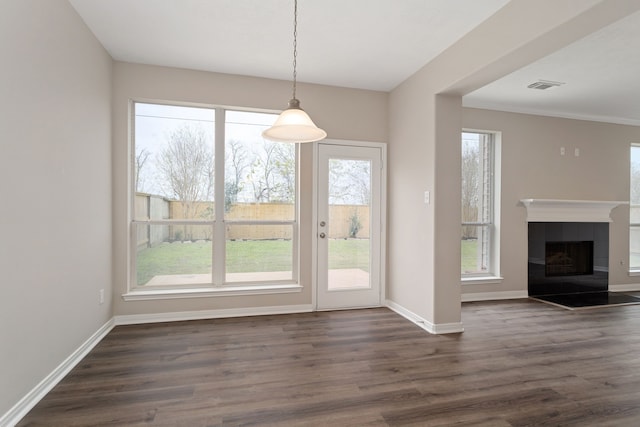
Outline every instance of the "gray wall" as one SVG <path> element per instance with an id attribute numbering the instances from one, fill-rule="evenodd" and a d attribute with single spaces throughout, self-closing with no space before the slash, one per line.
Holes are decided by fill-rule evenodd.
<path id="1" fill-rule="evenodd" d="M 510 2 L 393 90 L 390 95 L 388 263 L 388 298 L 434 325 L 442 325 L 443 330 L 461 328 L 460 243 L 460 130 L 465 126 L 481 129 L 491 128 L 489 123 L 480 123 L 475 126 L 463 122 L 462 97 L 467 94 L 591 33 L 637 9 L 638 3 L 610 1 L 559 2 L 552 0 L 540 0 L 535 2 Z M 612 181 L 609 177 L 600 177 L 604 182 L 594 182 L 595 189 L 588 195 L 598 197 Z M 503 170 L 503 181 L 518 187 L 519 181 Z M 512 265 L 521 274 L 526 274 L 526 256 L 522 256 L 523 264 Z M 580 173 L 594 178 L 603 168 L 592 171 L 587 168 Z M 423 202 L 424 191 L 431 191 L 431 203 L 427 206 Z M 539 129 L 518 128 L 519 135 L 526 135 Z M 527 154 L 536 149 L 537 140 L 527 147 Z M 526 244 L 514 246 L 514 251 L 526 251 Z M 576 198 L 586 191 L 575 186 L 578 191 L 571 198 Z M 513 203 L 510 198 L 503 194 L 503 203 Z M 606 152 L 606 147 L 599 147 L 601 154 Z M 551 179 L 547 184 L 554 185 Z"/>
<path id="2" fill-rule="evenodd" d="M 1 235 L 0 241 L 0 416 L 5 413 L 112 317 L 110 300 L 99 306 L 99 290 L 103 288 L 108 296 L 111 291 L 111 117 L 110 110 L 112 61 L 66 0 L 3 0 L 0 16 L 0 51 L 3 57 L 0 72 L 0 127 L 2 131 L 0 157 L 0 194 L 4 202 L 0 208 Z"/>
<path id="3" fill-rule="evenodd" d="M 124 301 L 121 295 L 127 292 L 128 234 L 128 204 L 129 196 L 128 141 L 129 99 L 158 100 L 279 110 L 286 106 L 291 87 L 290 82 L 127 63 L 116 62 L 114 66 L 113 115 L 114 227 L 114 281 L 113 298 L 115 315 L 129 315 L 206 310 L 297 305 L 310 305 L 312 301 L 311 287 L 312 173 L 312 144 L 301 144 L 300 210 L 300 282 L 304 287 L 301 293 L 254 296 L 230 296 L 188 299 L 141 301 Z M 298 83 L 298 94 L 303 106 L 318 126 L 325 129 L 331 139 L 385 142 L 388 136 L 388 93 Z"/>
<path id="4" fill-rule="evenodd" d="M 640 127 L 474 109 L 463 109 L 463 124 L 465 128 L 502 131 L 501 234 L 501 271 L 505 281 L 499 285 L 463 285 L 463 293 L 477 293 L 499 291 L 527 291 L 527 233 L 526 210 L 518 201 L 527 198 L 622 201 L 629 201 L 629 187 L 630 143 L 640 143 Z M 620 206 L 612 211 L 613 222 L 610 226 L 609 285 L 637 283 L 628 273 L 629 240 L 628 235 L 628 207 Z M 574 157 L 574 148 L 580 148 L 580 157 Z M 560 147 L 565 147 L 566 155 L 560 156 Z"/>
<path id="5" fill-rule="evenodd" d="M 0 195 L 12 202 L 12 208 L 0 207 L 2 294 L 0 301 L 0 415 L 6 412 L 114 315 L 138 314 L 311 303 L 311 145 L 301 147 L 301 281 L 305 288 L 301 294 L 126 302 L 121 297 L 127 287 L 128 187 L 128 103 L 130 98 L 167 100 L 280 110 L 290 94 L 290 82 L 113 62 L 65 0 L 4 0 L 0 16 L 0 46 L 4 56 L 0 74 L 2 149 L 0 157 Z M 305 84 L 297 85 L 304 107 L 332 139 L 389 141 L 388 298 L 435 324 L 460 323 L 460 292 L 508 291 L 526 289 L 526 212 L 516 201 L 525 197 L 618 200 L 628 199 L 628 143 L 640 141 L 639 128 L 461 108 L 463 95 L 606 24 L 615 14 L 615 1 L 593 1 L 561 5 L 555 0 L 511 3 L 390 94 Z M 462 127 L 503 131 L 502 192 L 502 284 L 461 289 L 459 281 L 460 131 Z M 632 283 L 624 267 L 616 264 L 627 257 L 627 210 L 616 208 L 611 233 L 611 283 Z M 559 146 L 581 148 L 581 158 L 558 157 Z M 100 288 L 113 297 L 101 305 L 97 301 Z M 424 190 L 431 190 L 432 203 L 427 206 L 422 202 Z"/>

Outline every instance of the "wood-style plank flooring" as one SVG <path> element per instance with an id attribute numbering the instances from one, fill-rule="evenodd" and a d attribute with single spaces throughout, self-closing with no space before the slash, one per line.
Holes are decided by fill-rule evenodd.
<path id="1" fill-rule="evenodd" d="M 352 426 L 640 426 L 640 305 L 570 311 L 526 299 L 514 301 L 467 303 L 463 305 L 464 334 L 432 335 L 386 308 L 116 327 L 90 354 L 20 422 L 20 426 Z"/>

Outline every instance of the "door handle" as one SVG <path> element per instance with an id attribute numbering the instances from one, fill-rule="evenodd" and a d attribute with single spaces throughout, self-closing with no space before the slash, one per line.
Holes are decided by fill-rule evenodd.
<path id="1" fill-rule="evenodd" d="M 326 236 L 327 235 L 323 232 L 322 231 L 319 235 L 319 237 L 324 239 Z"/>

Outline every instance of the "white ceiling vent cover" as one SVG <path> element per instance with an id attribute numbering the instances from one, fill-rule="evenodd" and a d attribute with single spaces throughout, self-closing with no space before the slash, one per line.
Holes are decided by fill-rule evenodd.
<path id="1" fill-rule="evenodd" d="M 544 90 L 562 85 L 566 83 L 560 82 L 551 81 L 543 80 L 539 80 L 527 86 L 527 87 L 531 89 L 532 89 Z"/>

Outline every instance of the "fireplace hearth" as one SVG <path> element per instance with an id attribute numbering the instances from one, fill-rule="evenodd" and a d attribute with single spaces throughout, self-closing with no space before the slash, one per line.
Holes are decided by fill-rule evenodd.
<path id="1" fill-rule="evenodd" d="M 584 292 L 586 293 L 544 295 L 531 298 L 539 301 L 562 307 L 567 309 L 574 310 L 597 307 L 602 307 L 620 305 L 633 305 L 640 304 L 640 298 L 627 294 L 615 292 Z"/>

